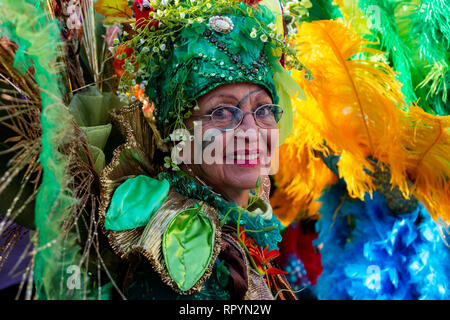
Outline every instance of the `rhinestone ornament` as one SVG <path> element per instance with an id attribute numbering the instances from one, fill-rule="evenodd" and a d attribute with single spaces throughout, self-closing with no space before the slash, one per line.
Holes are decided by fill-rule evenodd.
<path id="1" fill-rule="evenodd" d="M 214 16 L 209 19 L 209 26 L 214 30 L 225 34 L 230 32 L 234 29 L 234 25 L 232 21 L 229 17 L 221 16 Z"/>

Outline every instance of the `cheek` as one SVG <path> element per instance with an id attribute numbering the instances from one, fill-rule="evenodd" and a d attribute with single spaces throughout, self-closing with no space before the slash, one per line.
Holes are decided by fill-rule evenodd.
<path id="1" fill-rule="evenodd" d="M 278 129 L 270 129 L 272 130 L 267 130 L 264 134 L 262 138 L 264 142 L 267 147 L 268 152 L 271 154 L 274 149 L 278 147 L 279 139 L 279 133 Z"/>

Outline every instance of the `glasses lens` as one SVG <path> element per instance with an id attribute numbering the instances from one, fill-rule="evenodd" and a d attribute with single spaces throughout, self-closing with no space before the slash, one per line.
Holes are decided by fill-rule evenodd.
<path id="1" fill-rule="evenodd" d="M 239 108 L 232 106 L 221 106 L 214 110 L 211 115 L 212 120 L 215 126 L 220 129 L 233 129 L 237 125 L 240 115 L 243 112 Z"/>
<path id="2" fill-rule="evenodd" d="M 276 127 L 281 118 L 283 111 L 280 106 L 269 104 L 265 105 L 263 105 L 259 107 L 255 110 L 255 118 L 259 125 L 264 128 L 272 128 Z"/>

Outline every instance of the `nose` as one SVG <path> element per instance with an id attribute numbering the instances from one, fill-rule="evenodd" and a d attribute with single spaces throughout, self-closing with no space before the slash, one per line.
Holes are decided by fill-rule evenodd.
<path id="1" fill-rule="evenodd" d="M 245 114 L 240 125 L 240 126 L 235 129 L 235 137 L 239 140 L 245 141 L 251 145 L 257 143 L 258 139 L 258 127 L 256 123 L 255 122 L 253 115 L 249 113 Z"/>
<path id="2" fill-rule="evenodd" d="M 239 127 L 243 129 L 244 130 L 252 129 L 257 130 L 258 126 L 255 121 L 253 114 L 249 113 L 245 113 L 241 123 Z"/>

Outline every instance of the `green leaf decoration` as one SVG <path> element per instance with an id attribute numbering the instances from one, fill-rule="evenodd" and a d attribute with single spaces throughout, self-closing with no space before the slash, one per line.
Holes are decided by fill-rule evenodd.
<path id="1" fill-rule="evenodd" d="M 112 110 L 124 106 L 117 96 L 110 92 L 100 92 L 97 87 L 92 86 L 74 95 L 69 105 L 69 109 L 75 120 L 86 135 L 91 153 L 97 173 L 99 174 L 105 165 L 105 157 L 104 150 L 107 145 L 108 140 L 112 131 L 112 125 L 110 121 L 108 113 Z M 87 161 L 85 156 L 81 157 Z"/>
<path id="2" fill-rule="evenodd" d="M 86 127 L 81 127 L 81 129 L 85 132 L 89 145 L 92 145 L 102 150 L 103 150 L 106 144 L 108 138 L 111 132 L 112 126 L 112 124 L 108 123 L 110 124 L 96 126 Z"/>
<path id="3" fill-rule="evenodd" d="M 105 229 L 117 231 L 128 230 L 145 226 L 166 199 L 169 192 L 170 186 L 167 180 L 160 181 L 144 175 L 140 175 L 133 178 L 128 179 L 115 190 L 108 210 L 105 219 Z"/>
<path id="4" fill-rule="evenodd" d="M 193 287 L 203 275 L 210 264 L 214 245 L 214 229 L 211 221 L 203 212 L 202 206 L 197 207 L 182 211 L 175 216 L 169 224 L 163 235 L 163 252 L 166 265 L 170 276 L 181 291 L 187 291 Z"/>
<path id="5" fill-rule="evenodd" d="M 110 121 L 108 114 L 111 110 L 122 107 L 124 104 L 119 99 L 119 98 L 110 92 L 100 92 L 97 87 L 92 86 L 87 88 L 81 92 L 74 95 L 69 105 L 69 109 L 79 126 L 86 127 L 96 126 L 108 124 Z"/>

